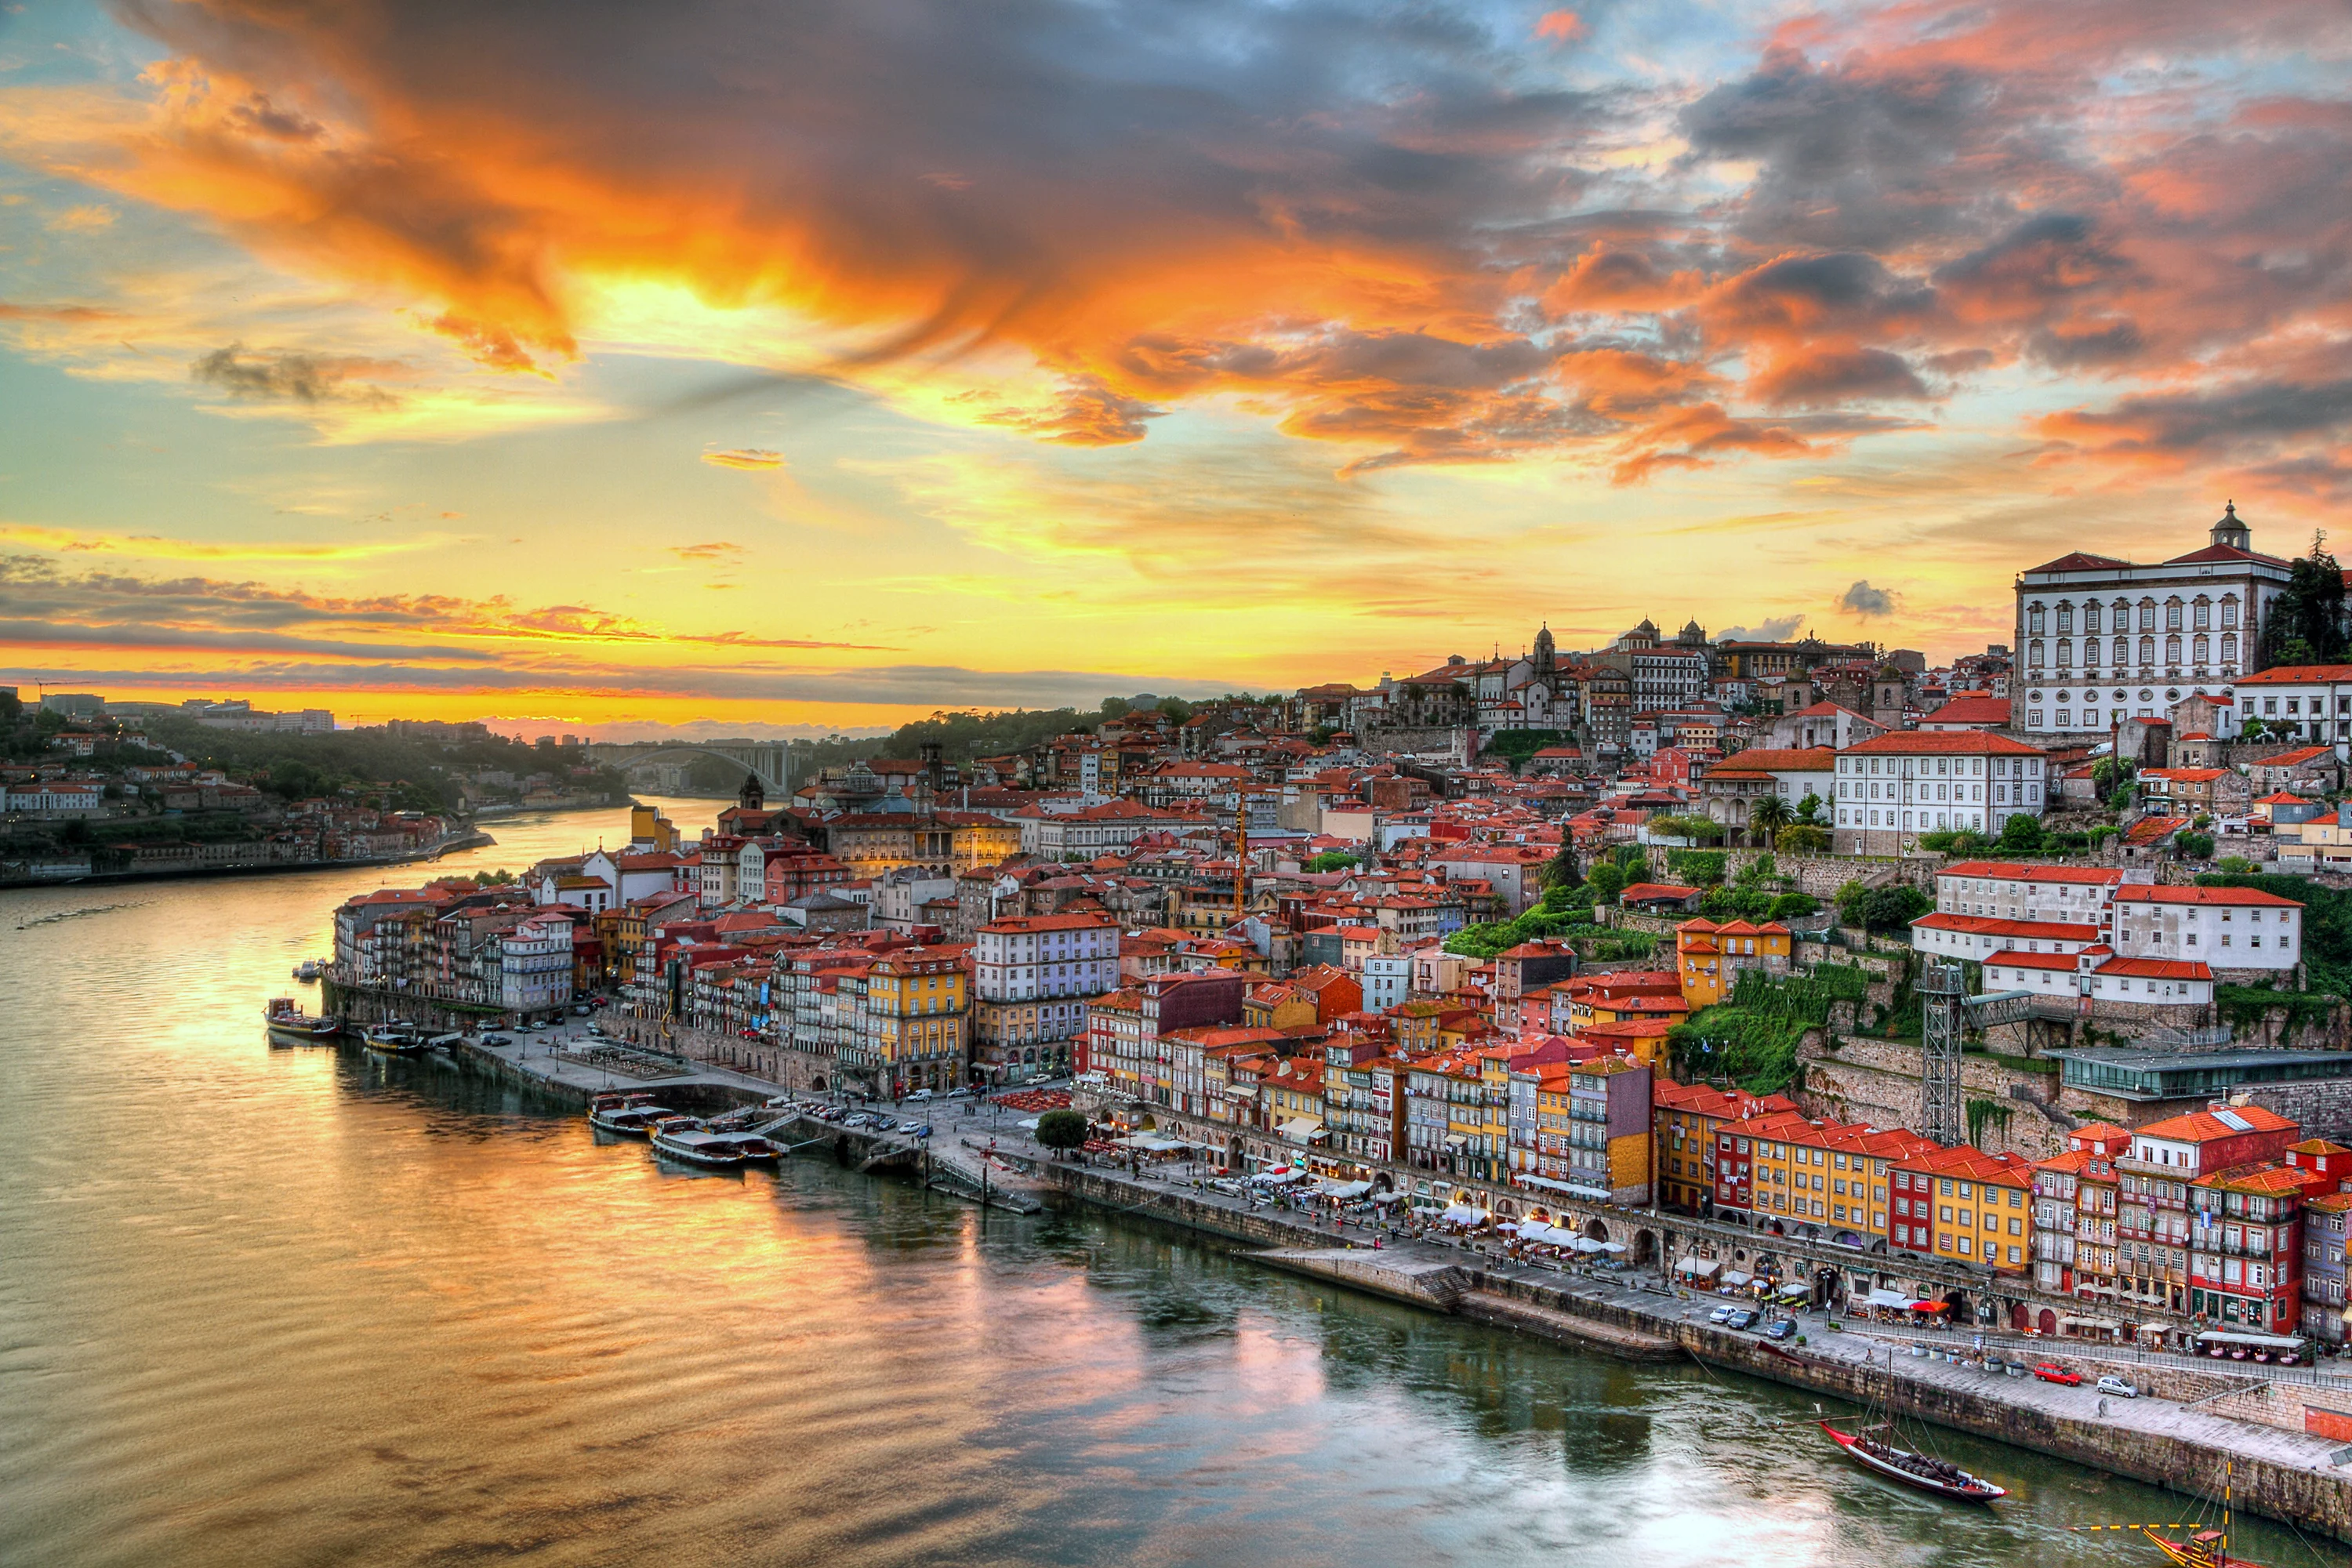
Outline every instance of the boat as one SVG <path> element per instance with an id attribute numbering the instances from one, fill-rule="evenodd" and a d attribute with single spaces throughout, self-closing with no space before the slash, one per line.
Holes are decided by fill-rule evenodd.
<path id="1" fill-rule="evenodd" d="M 2231 1554 L 2228 1545 L 2233 1495 L 2233 1465 L 2226 1465 L 2219 1529 L 2181 1522 L 2073 1526 L 2069 1528 L 2080 1532 L 2135 1530 L 2144 1535 L 2174 1568 L 2263 1568 L 2258 1563 Z M 2158 1532 L 2182 1530 L 2191 1531 L 2183 1539 Z"/>
<path id="2" fill-rule="evenodd" d="M 2007 1490 L 1941 1459 L 1899 1447 L 1870 1435 L 1874 1427 L 1852 1433 L 1842 1431 L 1824 1419 L 1820 1426 L 1846 1454 L 1869 1469 L 1912 1487 L 1953 1500 L 1988 1502 L 2008 1496 Z"/>
<path id="3" fill-rule="evenodd" d="M 409 1025 L 396 1020 L 367 1026 L 362 1035 L 363 1043 L 369 1049 L 390 1055 L 414 1055 L 425 1049 L 425 1044 Z"/>
<path id="4" fill-rule="evenodd" d="M 711 1131 L 701 1128 L 664 1126 L 654 1132 L 650 1141 L 658 1155 L 707 1168 L 733 1169 L 750 1164 L 773 1163 L 781 1157 L 782 1151 L 768 1140 L 752 1133 Z"/>
<path id="5" fill-rule="evenodd" d="M 293 970 L 293 978 L 302 983 L 314 983 L 320 979 L 324 967 L 319 960 L 305 960 Z"/>
<path id="6" fill-rule="evenodd" d="M 272 1037 L 298 1043 L 331 1042 L 341 1035 L 341 1020 L 330 1016 L 314 1016 L 304 1013 L 293 998 L 275 998 L 265 1005 L 265 1019 L 268 1031 Z"/>
<path id="7" fill-rule="evenodd" d="M 674 1118 L 677 1113 L 667 1108 L 652 1103 L 650 1095 L 632 1094 L 624 1096 L 600 1096 L 590 1110 L 591 1124 L 604 1131 L 622 1135 L 643 1136 L 650 1132 L 655 1124 Z"/>

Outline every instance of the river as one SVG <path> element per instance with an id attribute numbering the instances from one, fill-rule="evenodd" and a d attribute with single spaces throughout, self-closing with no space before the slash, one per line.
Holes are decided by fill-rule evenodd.
<path id="1" fill-rule="evenodd" d="M 0 1016 L 0 1558 L 9 1564 L 2089 1564 L 2156 1561 L 2136 1536 L 2069 1534 L 2068 1526 L 2184 1517 L 2168 1495 L 1996 1444 L 1937 1433 L 1940 1451 L 2020 1493 L 1973 1512 L 1885 1485 L 1829 1456 L 1806 1396 L 1696 1369 L 1642 1369 L 1268 1273 L 1175 1233 L 1080 1215 L 1014 1217 L 803 1160 L 772 1175 L 688 1176 L 656 1168 L 640 1144 L 599 1146 L 579 1117 L 436 1065 L 266 1044 L 257 1016 L 299 959 L 329 952 L 331 908 L 352 892 L 431 874 L 410 867 L 0 895 L 7 999 Z M 625 812 L 494 821 L 497 846 L 450 857 L 444 868 L 509 867 L 626 837 Z M 2345 1557 L 2248 1520 L 2232 1545 L 2279 1568 Z M 664 803 L 690 833 L 722 803 Z"/>

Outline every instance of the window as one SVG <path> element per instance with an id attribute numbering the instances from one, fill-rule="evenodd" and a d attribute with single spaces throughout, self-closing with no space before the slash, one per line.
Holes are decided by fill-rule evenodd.
<path id="1" fill-rule="evenodd" d="M 2100 621 L 2100 606 L 2095 603 L 2086 604 L 2084 609 L 2084 630 L 2087 633 L 2096 633 L 2101 629 Z"/>
<path id="2" fill-rule="evenodd" d="M 2180 601 L 2175 599 L 2167 602 L 2164 606 L 2165 614 L 2165 630 L 2172 632 L 2180 630 L 2182 626 L 2182 605 Z"/>
<path id="3" fill-rule="evenodd" d="M 2059 668 L 2063 669 L 2070 668 L 2073 662 L 2073 644 L 2070 638 L 2061 637 L 2056 644 L 2056 664 Z"/>
<path id="4" fill-rule="evenodd" d="M 2221 625 L 2225 628 L 2234 627 L 2238 623 L 2238 603 L 2233 595 L 2223 598 L 2221 604 Z"/>
<path id="5" fill-rule="evenodd" d="M 2192 662 L 2202 664 L 2209 660 L 2209 637 L 2200 634 L 2193 638 L 2192 650 Z"/>
<path id="6" fill-rule="evenodd" d="M 2165 662 L 2168 665 L 2178 665 L 2181 658 L 2181 638 L 2178 636 L 2168 636 L 2165 641 Z"/>
<path id="7" fill-rule="evenodd" d="M 2044 631 L 2044 614 L 2043 607 L 2038 604 L 2030 607 L 2028 614 L 2028 629 L 2030 634 L 2039 636 Z"/>
<path id="8" fill-rule="evenodd" d="M 2153 665 L 2155 658 L 2155 641 L 2153 637 L 2143 636 L 2138 640 L 2138 661 L 2143 667 Z M 2144 616 L 2143 625 L 2147 619 Z"/>
<path id="9" fill-rule="evenodd" d="M 2203 630 L 2210 626 L 2210 605 L 2207 600 L 2200 598 L 2194 602 L 2192 608 L 2192 625 L 2195 629 Z"/>
<path id="10" fill-rule="evenodd" d="M 2074 628 L 2074 606 L 2068 603 L 2062 603 L 2056 607 L 2057 631 L 2063 634 L 2071 632 Z"/>

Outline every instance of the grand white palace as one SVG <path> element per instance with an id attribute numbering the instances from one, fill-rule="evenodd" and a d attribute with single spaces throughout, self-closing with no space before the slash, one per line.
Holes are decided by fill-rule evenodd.
<path id="1" fill-rule="evenodd" d="M 2290 562 L 2252 551 L 2250 531 L 2230 504 L 2203 548 L 2151 565 L 2076 552 L 2019 574 L 2016 582 L 2015 644 L 2020 657 L 2011 689 L 2015 730 L 2055 737 L 2101 731 L 2119 717 L 2161 717 L 2186 696 L 2231 694 L 2234 681 L 2260 668 L 2260 630 L 2270 602 L 2287 588 Z"/>

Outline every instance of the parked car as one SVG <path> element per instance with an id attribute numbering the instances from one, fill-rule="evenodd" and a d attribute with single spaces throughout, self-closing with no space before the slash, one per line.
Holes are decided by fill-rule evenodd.
<path id="1" fill-rule="evenodd" d="M 2032 1375 L 2038 1380 L 2068 1386 L 2079 1386 L 2083 1381 L 2082 1375 L 2053 1362 L 2044 1362 L 2033 1365 Z"/>
<path id="2" fill-rule="evenodd" d="M 910 1092 L 906 1098 L 909 1101 L 923 1101 L 931 1100 L 934 1096 L 934 1091 L 929 1089 L 919 1089 Z"/>
<path id="3" fill-rule="evenodd" d="M 2135 1385 L 2118 1375 L 2107 1374 L 2100 1377 L 2095 1384 L 2098 1393 L 2126 1398 L 2137 1398 L 2138 1391 Z"/>
<path id="4" fill-rule="evenodd" d="M 907 1134 L 916 1134 L 924 1125 L 917 1121 L 909 1120 L 897 1123 L 896 1131 Z"/>
<path id="5" fill-rule="evenodd" d="M 1726 1324 L 1738 1309 L 1727 1305 L 1716 1307 L 1708 1315 L 1708 1322 L 1715 1324 Z"/>
<path id="6" fill-rule="evenodd" d="M 1765 1327 L 1762 1332 L 1764 1338 L 1777 1342 L 1788 1340 L 1795 1335 L 1798 1326 L 1793 1320 L 1780 1319 Z"/>
<path id="7" fill-rule="evenodd" d="M 1726 1326 L 1737 1331 L 1745 1331 L 1756 1322 L 1759 1314 L 1752 1310 L 1743 1309 L 1735 1310 L 1726 1321 Z"/>

